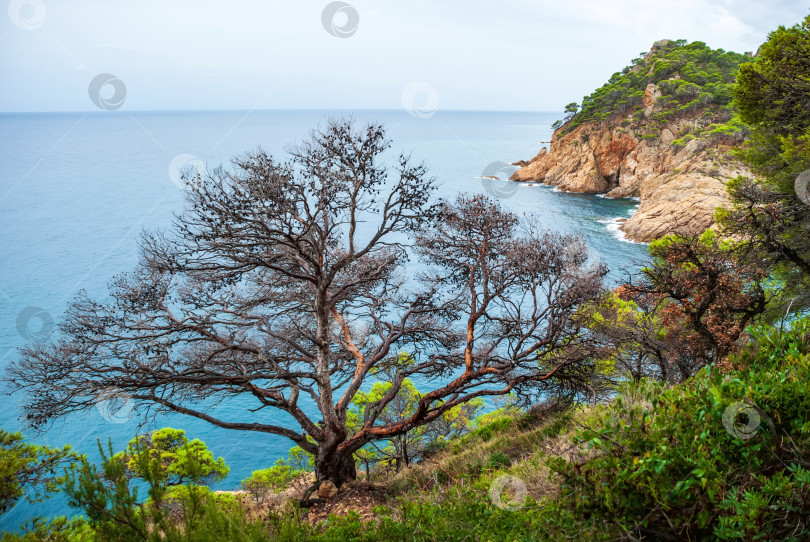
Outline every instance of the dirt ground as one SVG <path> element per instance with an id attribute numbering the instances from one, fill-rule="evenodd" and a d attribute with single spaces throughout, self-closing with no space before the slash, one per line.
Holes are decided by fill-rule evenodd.
<path id="1" fill-rule="evenodd" d="M 362 521 L 366 521 L 376 518 L 372 508 L 383 505 L 387 502 L 387 492 L 386 488 L 363 482 L 356 482 L 348 487 L 344 487 L 334 498 L 322 501 L 313 505 L 304 517 L 305 521 L 314 524 L 324 520 L 331 515 L 345 516 L 354 511 L 358 513 Z"/>
<path id="2" fill-rule="evenodd" d="M 313 525 L 327 519 L 330 515 L 345 516 L 352 512 L 357 512 L 363 522 L 376 518 L 372 508 L 386 504 L 388 497 L 387 489 L 383 486 L 374 485 L 364 481 L 359 481 L 342 487 L 336 496 L 330 499 L 322 499 L 314 504 L 310 508 L 301 510 L 301 520 Z M 303 489 L 307 484 L 292 487 L 280 493 L 270 495 L 260 502 L 256 502 L 250 495 L 243 491 L 224 491 L 218 493 L 229 493 L 235 495 L 243 504 L 249 516 L 256 518 L 266 518 L 269 514 L 286 510 L 290 511 L 290 500 L 296 500 L 301 498 Z"/>

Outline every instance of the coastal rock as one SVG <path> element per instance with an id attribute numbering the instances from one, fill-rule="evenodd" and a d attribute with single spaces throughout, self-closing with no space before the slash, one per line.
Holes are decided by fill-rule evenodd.
<path id="1" fill-rule="evenodd" d="M 338 489 L 333 482 L 328 480 L 321 482 L 318 488 L 318 494 L 319 498 L 324 499 L 330 499 L 335 497 L 338 493 Z"/>
<path id="2" fill-rule="evenodd" d="M 724 184 L 719 180 L 701 175 L 679 174 L 652 189 L 642 202 L 637 212 L 619 227 L 630 240 L 648 242 L 671 233 L 677 233 L 685 235 L 698 235 L 713 225 L 715 208 L 725 206 L 728 202 Z"/>
<path id="3" fill-rule="evenodd" d="M 645 107 L 649 107 L 653 105 L 662 95 L 657 85 L 651 83 L 646 87 L 644 96 L 643 101 Z"/>
<path id="4" fill-rule="evenodd" d="M 688 235 L 700 233 L 714 224 L 714 209 L 729 204 L 725 186 L 726 181 L 739 175 L 750 175 L 749 171 L 727 154 L 732 145 L 729 141 L 693 139 L 683 146 L 672 145 L 677 133 L 681 137 L 698 127 L 699 118 L 684 117 L 673 121 L 658 134 L 643 136 L 631 129 L 618 126 L 620 121 L 584 124 L 564 134 L 559 131 L 555 133 L 549 150 L 543 149 L 530 161 L 513 175 L 512 180 L 546 183 L 570 192 L 604 194 L 611 198 L 640 197 L 640 207 L 633 217 L 621 224 L 620 228 L 631 241 L 648 242 L 671 233 Z M 655 106 L 655 90 L 650 91 L 651 107 Z"/>

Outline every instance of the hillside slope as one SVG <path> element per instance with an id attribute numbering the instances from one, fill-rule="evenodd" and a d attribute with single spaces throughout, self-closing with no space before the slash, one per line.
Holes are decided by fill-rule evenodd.
<path id="1" fill-rule="evenodd" d="M 569 118 L 555 132 L 549 149 L 542 149 L 531 161 L 522 163 L 512 180 L 541 182 L 572 192 L 603 194 L 610 198 L 637 197 L 642 201 L 638 212 L 620 227 L 630 240 L 647 242 L 670 233 L 697 234 L 712 226 L 714 209 L 727 203 L 725 181 L 749 171 L 727 152 L 745 139 L 747 132 L 731 103 L 731 90 L 739 65 L 751 60 L 751 56 L 710 49 L 703 42 L 663 41 L 656 42 L 649 53 L 637 59 L 621 73 L 616 73 L 608 83 L 583 100 L 581 112 L 578 104 L 569 104 Z"/>

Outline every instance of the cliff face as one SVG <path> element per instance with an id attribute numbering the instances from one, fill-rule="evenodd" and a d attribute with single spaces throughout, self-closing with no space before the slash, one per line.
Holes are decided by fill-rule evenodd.
<path id="1" fill-rule="evenodd" d="M 572 127 L 564 125 L 555 132 L 549 150 L 543 149 L 513 175 L 512 180 L 540 182 L 571 192 L 602 194 L 612 198 L 640 197 L 640 206 L 635 215 L 620 227 L 629 240 L 647 242 L 671 233 L 690 235 L 699 234 L 713 225 L 715 208 L 729 203 L 724 183 L 737 175 L 751 175 L 738 161 L 728 155 L 729 149 L 742 140 L 739 133 L 727 136 L 715 129 L 720 115 L 694 101 L 690 107 L 675 109 L 662 93 L 660 85 L 648 84 L 638 93 L 637 107 L 623 115 L 616 114 L 606 119 L 586 122 Z M 657 52 L 656 48 L 636 67 L 652 73 L 655 64 L 649 60 Z M 673 74 L 662 85 L 675 86 L 681 84 L 679 74 Z M 721 112 L 720 122 L 727 121 L 731 113 Z"/>
<path id="2" fill-rule="evenodd" d="M 744 167 L 726 155 L 730 146 L 728 142 L 710 142 L 695 138 L 680 148 L 671 145 L 675 135 L 693 123 L 687 118 L 673 121 L 657 138 L 640 138 L 622 129 L 601 124 L 585 124 L 560 137 L 555 134 L 549 151 L 542 149 L 538 155 L 514 174 L 513 180 L 541 182 L 572 192 L 602 194 L 612 198 L 640 197 L 640 206 L 636 214 L 620 227 L 629 240 L 647 242 L 671 233 L 690 235 L 699 234 L 713 225 L 714 208 L 728 204 L 725 182 L 739 175 L 751 175 Z"/>

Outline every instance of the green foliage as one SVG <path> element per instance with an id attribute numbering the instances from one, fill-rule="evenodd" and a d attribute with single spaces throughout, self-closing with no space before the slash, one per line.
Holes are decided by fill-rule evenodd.
<path id="1" fill-rule="evenodd" d="M 782 192 L 792 193 L 795 177 L 810 166 L 810 110 L 807 106 L 810 90 L 810 16 L 801 23 L 789 28 L 781 27 L 770 34 L 767 42 L 761 46 L 756 62 L 747 65 L 740 71 L 734 93 L 735 101 L 739 108 L 741 119 L 752 127 L 753 139 L 741 154 L 756 173 Z"/>
<path id="2" fill-rule="evenodd" d="M 810 534 L 810 472 L 804 467 L 810 450 L 810 320 L 799 320 L 788 329 L 753 327 L 750 346 L 731 360 L 740 369 L 724 374 L 715 367 L 704 371 L 690 382 L 674 387 L 647 381 L 624 387 L 614 402 L 577 416 L 561 415 L 542 436 L 551 439 L 568 430 L 577 448 L 572 456 L 545 453 L 542 445 L 533 450 L 541 464 L 551 464 L 558 494 L 527 502 L 515 511 L 501 509 L 489 503 L 487 493 L 494 475 L 486 469 L 496 468 L 518 473 L 521 464 L 508 465 L 506 454 L 495 452 L 477 469 L 481 477 L 476 483 L 445 488 L 417 499 L 405 499 L 389 509 L 377 509 L 377 519 L 364 525 L 355 514 L 342 518 L 333 517 L 317 528 L 302 524 L 296 518 L 276 519 L 284 524 L 285 540 L 356 541 L 395 539 L 422 540 L 547 540 L 686 539 L 806 540 Z M 727 411 L 740 405 L 750 407 L 762 420 L 751 438 L 740 438 Z M 501 434 L 514 432 L 514 427 L 502 426 Z"/>
<path id="3" fill-rule="evenodd" d="M 295 482 L 299 480 L 302 484 L 306 483 L 305 477 L 307 473 L 312 471 L 314 464 L 314 457 L 297 446 L 291 449 L 286 460 L 280 459 L 270 468 L 253 471 L 251 476 L 241 481 L 241 487 L 258 501 L 263 500 L 269 493 L 277 493 L 290 487 Z"/>
<path id="4" fill-rule="evenodd" d="M 810 166 L 810 110 L 807 106 L 810 90 L 810 16 L 801 23 L 789 28 L 781 27 L 769 35 L 769 39 L 760 49 L 756 62 L 746 65 L 740 71 L 734 93 L 742 120 L 752 127 L 754 137 L 742 155 L 755 172 L 783 192 L 792 193 L 794 177 Z"/>
<path id="5" fill-rule="evenodd" d="M 801 23 L 789 28 L 781 27 L 770 34 L 767 42 L 761 47 L 755 62 L 745 65 L 740 71 L 735 92 L 735 102 L 739 108 L 741 121 L 750 125 L 751 137 L 737 152 L 755 175 L 756 179 L 740 178 L 726 185 L 733 205 L 731 210 L 720 214 L 720 224 L 732 235 L 745 240 L 752 259 L 762 262 L 781 290 L 782 310 L 802 311 L 810 307 L 810 208 L 796 191 L 797 177 L 810 167 L 810 88 L 810 16 Z"/>
<path id="6" fill-rule="evenodd" d="M 190 441 L 185 435 L 185 431 L 171 428 L 164 428 L 131 440 L 125 451 L 116 456 L 126 463 L 129 470 L 136 476 L 145 478 L 144 469 L 148 469 L 168 485 L 176 485 L 191 481 L 198 484 L 210 483 L 224 479 L 230 471 L 222 457 L 215 459 L 212 453 L 203 442 L 198 439 Z"/>
<path id="7" fill-rule="evenodd" d="M 722 123 L 714 123 L 705 128 L 704 133 L 705 134 L 713 138 L 721 137 L 732 138 L 736 140 L 740 140 L 748 136 L 750 132 L 748 125 L 744 123 L 739 115 L 734 115 L 728 122 Z"/>
<path id="8" fill-rule="evenodd" d="M 606 84 L 583 99 L 581 110 L 572 117 L 566 117 L 566 132 L 584 123 L 601 121 L 615 114 L 627 115 L 631 114 L 640 119 L 643 108 L 644 91 L 650 83 L 658 85 L 662 95 L 661 102 L 667 107 L 653 119 L 664 123 L 678 108 L 682 111 L 694 111 L 705 108 L 717 111 L 731 102 L 734 80 L 740 65 L 752 61 L 748 56 L 718 49 L 714 51 L 704 43 L 679 40 L 657 44 L 647 59 L 635 59 L 627 69 L 614 74 Z M 570 115 L 577 110 L 569 105 L 565 110 Z"/>
<path id="9" fill-rule="evenodd" d="M 684 146 L 691 141 L 695 139 L 695 135 L 690 133 L 683 137 L 683 138 L 675 140 L 671 143 L 672 146 L 677 147 L 682 147 Z"/>
<path id="10" fill-rule="evenodd" d="M 474 399 L 463 404 L 453 407 L 428 424 L 416 428 L 404 434 L 395 436 L 383 441 L 381 445 L 377 443 L 373 443 L 361 449 L 354 455 L 366 465 L 367 473 L 371 464 L 382 463 L 394 464 L 397 470 L 424 456 L 428 453 L 445 446 L 448 440 L 467 432 L 475 416 L 484 406 L 483 399 Z M 386 424 L 395 423 L 406 419 L 414 414 L 422 395 L 416 388 L 412 380 L 406 378 L 402 382 L 400 388 L 396 394 L 377 415 L 377 419 Z M 362 424 L 368 410 L 373 408 L 391 392 L 393 385 L 390 381 L 374 382 L 369 392 L 358 392 L 353 400 L 353 408 L 349 413 L 347 420 L 347 428 L 351 431 L 357 430 Z M 401 362 L 412 359 L 408 355 L 400 355 Z"/>
<path id="11" fill-rule="evenodd" d="M 784 333 L 772 328 L 755 328 L 753 345 L 733 361 L 745 368 L 727 376 L 715 369 L 704 371 L 689 383 L 670 388 L 649 381 L 625 390 L 614 403 L 594 416 L 575 437 L 587 461 L 577 464 L 553 457 L 549 465 L 562 479 L 560 498 L 553 503 L 554 510 L 573 511 L 574 517 L 589 518 L 586 526 L 615 524 L 615 537 L 624 532 L 652 535 L 663 533 L 682 539 L 713 536 L 721 539 L 748 538 L 758 534 L 768 539 L 802 540 L 810 536 L 810 476 L 803 465 L 810 447 L 810 366 L 806 333 L 809 323 L 803 320 Z M 762 420 L 752 438 L 744 439 L 726 429 L 729 413 L 742 409 Z"/>
<path id="12" fill-rule="evenodd" d="M 496 453 L 491 454 L 489 458 L 487 463 L 486 468 L 494 470 L 504 467 L 508 467 L 511 463 L 510 457 L 503 453 L 499 452 L 494 452 Z"/>
<path id="13" fill-rule="evenodd" d="M 314 527 L 301 523 L 293 516 L 273 520 L 277 530 L 285 533 L 276 540 L 283 541 L 307 540 L 315 542 L 376 542 L 382 540 L 405 540 L 416 542 L 458 542 L 476 540 L 483 540 L 495 542 L 525 542 L 545 540 L 554 540 L 553 534 L 544 531 L 545 523 L 542 517 L 522 511 L 514 512 L 492 506 L 480 492 L 469 488 L 458 488 L 437 500 L 429 499 L 425 502 L 413 501 L 403 501 L 392 508 L 375 508 L 376 519 L 367 524 L 361 521 L 357 513 L 352 513 L 345 517 L 330 517 L 324 526 Z"/>
<path id="14" fill-rule="evenodd" d="M 214 460 L 204 443 L 198 440 L 189 441 L 181 431 L 168 428 L 131 440 L 125 452 L 113 453 L 111 442 L 106 450 L 99 444 L 102 460 L 100 465 L 91 464 L 83 455 L 67 474 L 64 489 L 71 506 L 83 510 L 95 541 L 142 541 L 267 540 L 267 534 L 261 523 L 248 520 L 239 502 L 231 496 L 219 495 L 199 484 L 223 477 L 229 471 L 221 458 Z"/>
<path id="15" fill-rule="evenodd" d="M 464 435 L 452 442 L 453 449 L 460 450 L 470 442 L 474 441 L 481 442 L 487 442 L 499 434 L 511 428 L 515 428 L 517 424 L 516 418 L 510 414 L 509 409 L 499 409 L 489 413 L 478 417 L 475 421 L 476 427 Z"/>
<path id="16" fill-rule="evenodd" d="M 27 499 L 31 502 L 38 502 L 46 498 L 47 494 L 57 490 L 63 479 L 61 472 L 62 468 L 69 466 L 76 458 L 70 447 L 55 448 L 27 443 L 21 434 L 0 430 L 0 513 L 5 512 L 27 493 Z"/>
<path id="17" fill-rule="evenodd" d="M 788 136 L 805 132 L 810 126 L 810 110 L 807 106 L 806 97 L 810 89 L 810 78 L 807 61 L 810 57 L 810 15 L 801 23 L 789 28 L 782 26 L 770 33 L 767 42 L 761 46 L 756 62 L 745 66 L 740 70 L 734 96 L 743 119 L 751 125 L 766 125 L 775 135 Z"/>
<path id="18" fill-rule="evenodd" d="M 49 522 L 40 517 L 34 518 L 25 525 L 21 533 L 3 533 L 0 542 L 90 542 L 96 540 L 92 530 L 84 519 L 80 518 L 69 519 L 63 516 L 54 518 Z"/>
<path id="19" fill-rule="evenodd" d="M 277 493 L 287 488 L 295 478 L 301 474 L 279 458 L 274 466 L 269 468 L 253 471 L 251 475 L 241 482 L 242 489 L 252 495 L 257 501 L 261 501 L 270 493 Z"/>

